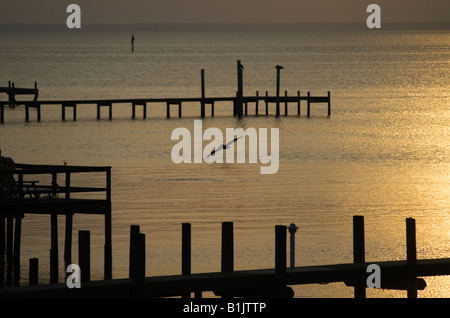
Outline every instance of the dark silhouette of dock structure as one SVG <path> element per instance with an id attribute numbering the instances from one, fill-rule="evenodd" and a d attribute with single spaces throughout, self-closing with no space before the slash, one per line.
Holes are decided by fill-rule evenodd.
<path id="1" fill-rule="evenodd" d="M 107 107 L 109 120 L 113 119 L 113 106 L 131 107 L 131 118 L 136 119 L 136 107 L 142 107 L 143 111 L 143 119 L 147 118 L 147 106 L 158 104 L 165 104 L 166 108 L 166 118 L 170 118 L 173 106 L 178 107 L 178 117 L 182 117 L 182 109 L 185 104 L 196 104 L 200 106 L 199 113 L 201 118 L 206 117 L 206 108 L 210 106 L 210 111 L 211 117 L 214 117 L 215 105 L 220 102 L 227 102 L 232 108 L 232 115 L 236 117 L 249 116 L 249 104 L 255 104 L 255 116 L 261 115 L 260 104 L 266 105 L 264 113 L 267 117 L 270 113 L 269 108 L 270 103 L 276 105 L 275 116 L 281 116 L 281 104 L 284 104 L 284 115 L 288 117 L 288 105 L 294 103 L 297 105 L 297 116 L 301 116 L 301 101 L 306 101 L 307 105 L 307 113 L 306 115 L 309 119 L 311 112 L 311 104 L 318 103 L 327 104 L 328 108 L 327 116 L 331 117 L 331 100 L 330 91 L 324 96 L 312 96 L 309 91 L 303 96 L 298 90 L 295 95 L 288 95 L 287 90 L 281 97 L 280 90 L 280 67 L 277 66 L 277 84 L 276 95 L 270 96 L 267 90 L 264 95 L 260 95 L 258 90 L 254 95 L 244 95 L 243 84 L 243 72 L 244 68 L 239 60 L 237 66 L 238 87 L 235 96 L 223 97 L 207 97 L 205 93 L 205 72 L 203 68 L 201 71 L 201 97 L 171 98 L 147 98 L 105 99 L 71 100 L 42 100 L 38 101 L 37 97 L 32 101 L 16 101 L 0 102 L 0 123 L 4 123 L 5 119 L 5 114 L 4 110 L 6 105 L 20 104 L 25 106 L 25 120 L 27 123 L 30 119 L 30 109 L 36 109 L 37 121 L 41 121 L 41 108 L 49 106 L 61 105 L 61 120 L 66 121 L 66 108 L 72 108 L 73 112 L 73 121 L 77 120 L 77 108 L 81 106 L 97 106 L 97 119 L 101 120 L 101 109 Z"/>
<path id="2" fill-rule="evenodd" d="M 289 298 L 295 296 L 291 286 L 306 284 L 321 284 L 335 282 L 343 282 L 354 290 L 354 298 L 366 298 L 367 266 L 375 263 L 381 268 L 381 289 L 406 290 L 408 298 L 418 298 L 418 290 L 426 289 L 426 283 L 422 276 L 450 275 L 450 258 L 417 260 L 416 251 L 416 229 L 415 219 L 406 218 L 406 260 L 373 262 L 369 263 L 365 261 L 364 220 L 362 216 L 353 216 L 353 245 L 354 263 L 349 263 L 314 266 L 300 266 L 288 268 L 286 260 L 287 227 L 283 225 L 275 225 L 274 269 L 234 270 L 234 231 L 232 222 L 222 222 L 221 265 L 220 271 L 207 273 L 191 273 L 191 223 L 181 223 L 181 275 L 153 276 L 146 276 L 146 235 L 140 232 L 140 225 L 131 225 L 130 233 L 129 278 L 90 281 L 90 260 L 89 231 L 79 231 L 79 260 L 82 280 L 80 288 L 69 289 L 64 283 L 37 285 L 38 260 L 30 258 L 30 286 L 11 287 L 0 289 L 0 297 L 26 298 L 31 297 L 91 298 L 114 297 L 167 297 L 180 296 L 184 298 L 201 298 L 204 292 L 212 291 L 215 295 L 224 298 L 247 297 Z"/>
<path id="3" fill-rule="evenodd" d="M 111 209 L 111 167 L 97 167 L 15 164 L 15 169 L 2 169 L 5 167 L 0 165 L 0 191 L 0 240 L 1 272 L 4 278 L 5 268 L 8 277 L 0 283 L 8 285 L 16 285 L 20 279 L 20 260 L 22 221 L 26 214 L 45 215 L 51 215 L 50 282 L 58 283 L 58 223 L 57 216 L 62 215 L 66 217 L 65 228 L 64 259 L 66 266 L 72 263 L 72 230 L 73 218 L 75 214 L 88 214 L 104 216 L 105 224 L 105 279 L 110 279 L 112 275 Z M 97 176 L 103 173 L 105 186 L 99 187 L 90 186 L 89 176 Z M 74 177 L 80 174 L 87 178 L 84 182 L 88 184 L 84 186 L 74 185 Z M 6 268 L 3 261 L 6 254 Z M 78 180 L 75 184 L 82 182 Z"/>

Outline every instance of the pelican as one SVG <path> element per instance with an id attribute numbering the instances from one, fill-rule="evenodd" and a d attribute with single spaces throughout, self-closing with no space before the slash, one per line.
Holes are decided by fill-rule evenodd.
<path id="1" fill-rule="evenodd" d="M 231 145 L 239 139 L 243 137 L 241 135 L 240 137 L 236 137 L 232 140 L 227 143 L 228 144 L 223 144 L 223 145 L 211 151 L 207 158 L 211 157 L 210 156 L 223 149 L 228 149 L 230 146 Z"/>

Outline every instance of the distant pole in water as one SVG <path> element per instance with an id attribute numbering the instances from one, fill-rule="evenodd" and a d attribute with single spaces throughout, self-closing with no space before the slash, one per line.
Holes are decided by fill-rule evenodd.
<path id="1" fill-rule="evenodd" d="M 133 34 L 132 33 L 131 43 L 132 47 L 131 51 L 134 52 L 134 43 L 135 39 Z"/>

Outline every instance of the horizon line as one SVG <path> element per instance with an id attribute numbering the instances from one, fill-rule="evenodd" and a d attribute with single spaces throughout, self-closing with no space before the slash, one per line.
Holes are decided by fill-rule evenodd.
<path id="1" fill-rule="evenodd" d="M 242 22 L 160 22 L 106 23 L 83 23 L 81 29 L 102 30 L 106 31 L 109 28 L 114 28 L 116 32 L 118 28 L 130 27 L 134 27 L 142 29 L 148 29 L 145 31 L 244 31 L 302 31 L 327 30 L 332 26 L 332 30 L 336 30 L 336 26 L 340 30 L 368 30 L 365 21 L 360 22 Z M 438 21 L 426 22 L 422 21 L 414 22 L 406 22 L 384 22 L 379 30 L 383 30 L 383 26 L 388 30 L 415 30 L 423 28 L 429 28 L 441 30 L 450 30 L 450 21 Z M 0 31 L 9 31 L 34 28 L 43 29 L 64 29 L 69 30 L 65 23 L 42 23 L 31 22 L 27 23 L 0 23 Z"/>

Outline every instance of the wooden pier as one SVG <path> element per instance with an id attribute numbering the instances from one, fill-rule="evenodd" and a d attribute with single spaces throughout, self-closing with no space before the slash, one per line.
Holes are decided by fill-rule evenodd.
<path id="1" fill-rule="evenodd" d="M 280 298 L 290 298 L 294 296 L 291 286 L 306 284 L 320 284 L 336 282 L 343 282 L 355 290 L 355 298 L 364 298 L 366 289 L 367 269 L 370 264 L 377 264 L 381 270 L 381 289 L 406 290 L 408 298 L 417 298 L 417 290 L 423 290 L 426 286 L 425 280 L 418 277 L 450 275 L 450 258 L 417 260 L 416 255 L 415 220 L 410 218 L 406 219 L 406 260 L 396 261 L 365 262 L 364 221 L 362 216 L 354 216 L 354 263 L 314 266 L 287 267 L 286 239 L 287 227 L 283 225 L 275 225 L 274 269 L 234 270 L 234 255 L 233 222 L 222 222 L 221 270 L 217 272 L 203 273 L 191 273 L 191 223 L 182 223 L 181 275 L 172 275 L 153 277 L 146 276 L 145 270 L 146 266 L 146 237 L 140 230 L 138 225 L 131 225 L 130 230 L 130 247 L 129 278 L 113 279 L 101 281 L 81 281 L 81 288 L 69 289 L 65 283 L 4 288 L 0 290 L 0 297 L 25 298 L 33 297 L 42 298 L 50 297 L 55 298 L 156 297 L 167 297 L 180 296 L 184 298 L 201 298 L 203 292 L 212 291 L 215 295 L 224 298 L 241 297 Z M 89 239 L 80 240 L 79 251 L 85 255 L 78 260 L 83 263 L 84 273 L 89 273 L 89 244 Z M 34 258 L 30 263 L 30 274 L 36 275 L 36 266 L 37 262 Z M 30 276 L 30 281 L 36 282 L 38 278 Z M 85 230 L 80 235 L 88 236 Z"/>
<path id="2" fill-rule="evenodd" d="M 111 167 L 93 167 L 42 165 L 16 164 L 15 170 L 7 169 L 0 169 L 0 181 L 2 181 L 0 195 L 0 252 L 2 261 L 6 252 L 6 269 L 10 276 L 1 284 L 8 285 L 16 285 L 20 279 L 20 265 L 21 235 L 22 220 L 26 214 L 50 215 L 51 228 L 50 267 L 50 283 L 58 283 L 58 215 L 64 215 L 66 219 L 65 226 L 64 258 L 65 264 L 72 264 L 72 229 L 74 214 L 92 214 L 104 216 L 105 224 L 105 264 L 104 269 L 105 279 L 112 278 L 111 203 Z M 73 180 L 75 175 L 81 173 L 85 177 L 89 175 L 104 175 L 104 187 L 80 186 L 74 186 Z M 5 264 L 1 263 L 1 273 L 5 272 Z M 89 178 L 85 183 L 90 183 Z"/>
<path id="3" fill-rule="evenodd" d="M 307 105 L 307 112 L 306 116 L 310 118 L 311 110 L 311 104 L 320 103 L 327 104 L 328 107 L 327 116 L 331 117 L 331 100 L 330 91 L 324 96 L 312 96 L 309 91 L 302 96 L 299 90 L 293 95 L 290 96 L 286 90 L 283 96 L 280 92 L 279 75 L 279 67 L 277 70 L 277 85 L 276 94 L 270 96 L 267 90 L 264 95 L 260 95 L 258 90 L 254 95 L 244 95 L 243 84 L 243 68 L 241 62 L 237 61 L 237 67 L 238 81 L 237 90 L 235 96 L 225 97 L 206 97 L 205 88 L 205 72 L 203 68 L 201 71 L 201 97 L 173 98 L 103 99 L 73 100 L 37 100 L 37 94 L 33 101 L 0 101 L 0 123 L 5 123 L 5 106 L 18 105 L 25 105 L 25 122 L 30 121 L 30 109 L 36 109 L 36 120 L 41 122 L 41 108 L 54 106 L 56 105 L 61 107 L 61 120 L 66 121 L 66 108 L 69 107 L 73 109 L 73 113 L 72 120 L 77 121 L 77 108 L 83 106 L 97 106 L 97 120 L 101 120 L 101 108 L 107 108 L 109 121 L 113 119 L 113 106 L 131 107 L 131 118 L 136 119 L 136 106 L 142 106 L 143 110 L 143 119 L 147 118 L 147 106 L 151 105 L 162 104 L 166 106 L 166 118 L 170 118 L 173 106 L 176 106 L 178 113 L 178 117 L 182 117 L 182 109 L 187 104 L 196 104 L 199 109 L 199 116 L 202 118 L 206 117 L 206 109 L 209 105 L 211 117 L 214 117 L 214 109 L 216 104 L 220 102 L 227 102 L 232 109 L 232 115 L 238 117 L 246 116 L 250 115 L 249 110 L 249 104 L 255 104 L 255 116 L 260 115 L 259 106 L 262 102 L 265 106 L 265 115 L 269 116 L 269 104 L 275 104 L 275 116 L 281 116 L 281 104 L 284 104 L 284 115 L 288 117 L 288 104 L 293 103 L 297 105 L 297 116 L 301 116 L 301 101 L 306 101 Z"/>

